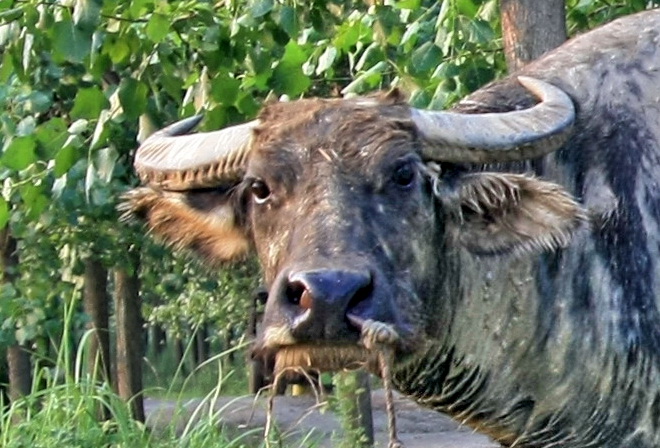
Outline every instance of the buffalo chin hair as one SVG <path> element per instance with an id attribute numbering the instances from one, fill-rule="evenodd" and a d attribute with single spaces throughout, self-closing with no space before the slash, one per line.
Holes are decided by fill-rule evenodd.
<path id="1" fill-rule="evenodd" d="M 328 372 L 346 370 L 354 370 L 365 366 L 369 358 L 369 352 L 363 347 L 355 345 L 346 346 L 293 345 L 295 346 L 287 346 L 279 349 L 276 355 L 275 372 L 278 373 L 290 370 L 300 370 L 324 372 Z"/>

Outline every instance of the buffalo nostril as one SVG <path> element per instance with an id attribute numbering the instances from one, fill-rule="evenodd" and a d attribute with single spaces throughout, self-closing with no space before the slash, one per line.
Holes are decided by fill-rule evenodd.
<path id="1" fill-rule="evenodd" d="M 368 302 L 368 299 L 372 296 L 373 290 L 373 283 L 369 282 L 368 284 L 364 286 L 357 290 L 350 300 L 346 309 L 348 313 L 359 312 L 361 307 L 365 306 Z"/>
<path id="2" fill-rule="evenodd" d="M 302 300 L 303 296 L 307 291 L 304 285 L 300 282 L 292 282 L 287 285 L 285 292 L 286 298 L 289 303 L 295 305 L 300 305 Z"/>
<path id="3" fill-rule="evenodd" d="M 300 282 L 293 282 L 288 285 L 286 292 L 286 296 L 289 303 L 298 306 L 303 309 L 311 309 L 313 304 L 313 297 L 309 290 Z"/>

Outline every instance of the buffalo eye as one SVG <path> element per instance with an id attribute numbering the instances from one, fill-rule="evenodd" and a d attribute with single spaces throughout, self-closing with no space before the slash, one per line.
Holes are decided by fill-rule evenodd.
<path id="1" fill-rule="evenodd" d="M 402 187 L 407 187 L 411 186 L 414 182 L 416 177 L 416 171 L 414 167 L 411 163 L 403 163 L 397 167 L 394 171 L 392 176 L 392 180 L 397 186 Z"/>
<path id="2" fill-rule="evenodd" d="M 261 204 L 265 203 L 269 199 L 271 192 L 267 184 L 261 180 L 257 179 L 251 182 L 250 189 L 256 203 Z"/>

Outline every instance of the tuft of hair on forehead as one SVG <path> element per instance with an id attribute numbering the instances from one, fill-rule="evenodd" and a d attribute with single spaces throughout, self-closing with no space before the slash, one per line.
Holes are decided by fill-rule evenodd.
<path id="1" fill-rule="evenodd" d="M 258 118 L 261 123 L 286 123 L 292 127 L 309 121 L 322 115 L 325 111 L 334 110 L 349 113 L 355 110 L 396 106 L 407 106 L 406 97 L 399 89 L 394 88 L 388 91 L 381 91 L 371 95 L 356 97 L 347 99 L 337 98 L 326 99 L 322 98 L 310 98 L 287 102 L 274 102 L 265 105 L 259 114 Z M 271 126 L 263 125 L 256 128 L 255 133 L 258 134 L 266 130 L 271 131 Z"/>
<path id="2" fill-rule="evenodd" d="M 342 109 L 349 109 L 368 106 L 384 106 L 407 105 L 407 97 L 399 88 L 394 88 L 387 91 L 379 91 L 370 95 L 355 97 L 346 99 L 342 98 L 319 98 L 317 97 L 285 102 L 276 101 L 266 103 L 259 114 L 258 118 L 262 121 L 280 120 L 284 117 L 294 118 L 300 115 L 305 116 L 313 115 L 320 110 L 329 108 Z"/>
<path id="3" fill-rule="evenodd" d="M 354 150 L 367 147 L 380 148 L 381 144 L 389 140 L 408 139 L 416 134 L 416 128 L 410 116 L 410 109 L 404 94 L 397 88 L 372 95 L 345 99 L 328 99 L 312 98 L 289 102 L 274 103 L 265 106 L 259 116 L 260 125 L 254 131 L 254 146 L 266 151 L 280 148 L 289 144 L 295 147 L 312 149 L 316 147 L 329 146 L 349 157 Z"/>

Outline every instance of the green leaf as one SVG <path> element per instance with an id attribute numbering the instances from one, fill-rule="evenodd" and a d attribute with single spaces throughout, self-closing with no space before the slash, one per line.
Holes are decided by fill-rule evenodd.
<path id="1" fill-rule="evenodd" d="M 26 168 L 37 160 L 35 152 L 36 144 L 33 136 L 14 137 L 6 148 L 2 156 L 2 162 L 4 166 L 13 170 L 18 171 L 22 170 Z"/>
<path id="2" fill-rule="evenodd" d="M 460 13 L 470 18 L 474 18 L 478 11 L 478 6 L 476 5 L 474 0 L 455 0 L 456 7 L 457 7 Z"/>
<path id="3" fill-rule="evenodd" d="M 411 74 L 414 76 L 424 76 L 442 62 L 442 51 L 432 42 L 426 42 L 414 51 L 411 57 L 411 60 L 408 66 Z"/>
<path id="4" fill-rule="evenodd" d="M 470 21 L 468 27 L 470 34 L 469 40 L 484 44 L 489 42 L 495 39 L 495 34 L 488 22 L 482 20 L 476 19 L 477 20 Z"/>
<path id="5" fill-rule="evenodd" d="M 359 21 L 351 23 L 346 23 L 341 26 L 336 36 L 333 40 L 333 44 L 338 48 L 347 53 L 352 47 L 356 45 L 360 37 L 362 27 L 362 23 Z"/>
<path id="6" fill-rule="evenodd" d="M 3 229 L 6 225 L 9 219 L 9 206 L 7 202 L 4 198 L 5 197 L 0 196 L 0 229 Z"/>
<path id="7" fill-rule="evenodd" d="M 309 77 L 305 75 L 300 67 L 295 67 L 287 66 L 287 64 L 280 64 L 274 71 L 271 80 L 271 87 L 279 93 L 283 93 L 288 95 L 291 97 L 297 97 L 307 90 L 311 84 L 311 81 Z"/>
<path id="8" fill-rule="evenodd" d="M 82 140 L 76 135 L 70 135 L 64 146 L 60 149 L 55 158 L 54 173 L 57 178 L 67 173 L 79 158 L 80 151 L 79 150 L 82 144 Z"/>
<path id="9" fill-rule="evenodd" d="M 153 14 L 149 20 L 146 27 L 146 33 L 148 38 L 157 43 L 162 41 L 168 33 L 170 29 L 170 20 L 167 16 L 160 14 Z"/>
<path id="10" fill-rule="evenodd" d="M 396 2 L 395 1 L 394 6 L 397 8 L 402 9 L 406 9 L 417 10 L 421 5 L 421 0 L 400 0 Z"/>
<path id="11" fill-rule="evenodd" d="M 123 39 L 116 39 L 111 45 L 110 43 L 107 51 L 110 58 L 113 63 L 117 64 L 125 60 L 131 53 L 129 44 Z"/>
<path id="12" fill-rule="evenodd" d="M 341 93 L 345 95 L 350 94 L 361 93 L 376 86 L 382 79 L 382 74 L 388 69 L 389 65 L 386 61 L 380 61 L 368 70 L 363 73 L 343 89 Z"/>
<path id="13" fill-rule="evenodd" d="M 280 8 L 278 16 L 276 19 L 276 22 L 289 36 L 291 38 L 297 37 L 299 28 L 300 26 L 298 16 L 295 9 L 292 6 L 285 5 Z"/>
<path id="14" fill-rule="evenodd" d="M 64 144 L 68 136 L 66 123 L 64 121 L 61 117 L 55 117 L 38 126 L 35 133 L 36 138 L 40 148 L 45 149 L 44 159 L 49 159 L 53 158 Z"/>
<path id="15" fill-rule="evenodd" d="M 300 45 L 298 45 L 295 41 L 290 40 L 285 47 L 285 52 L 280 61 L 280 64 L 283 64 L 293 66 L 300 66 L 306 61 L 308 56 Z"/>
<path id="16" fill-rule="evenodd" d="M 2 56 L 2 60 L 0 63 L 0 82 L 5 83 L 10 79 L 8 78 L 14 74 L 14 60 L 12 56 L 9 51 L 4 51 Z"/>
<path id="17" fill-rule="evenodd" d="M 120 85 L 118 94 L 120 102 L 122 106 L 124 114 L 130 119 L 137 119 L 145 110 L 147 105 L 148 87 L 145 83 L 139 81 L 133 78 L 125 78 Z"/>
<path id="18" fill-rule="evenodd" d="M 98 87 L 94 86 L 95 87 L 84 88 L 80 89 L 76 95 L 73 108 L 71 111 L 71 117 L 75 119 L 83 118 L 84 119 L 96 119 L 102 110 L 109 107 L 109 102 L 103 93 Z"/>
<path id="19" fill-rule="evenodd" d="M 311 84 L 311 79 L 302 72 L 302 64 L 306 61 L 307 56 L 302 48 L 295 41 L 290 41 L 285 48 L 285 52 L 280 62 L 274 70 L 271 80 L 271 87 L 279 93 L 283 93 L 293 97 L 298 96 L 307 90 Z"/>
<path id="20" fill-rule="evenodd" d="M 152 0 L 133 0 L 127 4 L 131 5 L 129 7 L 129 11 L 131 18 L 139 18 L 144 16 L 147 10 L 147 6 L 153 5 L 154 1 Z"/>
<path id="21" fill-rule="evenodd" d="M 211 97 L 217 102 L 226 106 L 232 106 L 236 101 L 241 84 L 241 80 L 226 76 L 219 76 L 213 79 L 211 85 Z"/>
<path id="22" fill-rule="evenodd" d="M 24 7 L 17 7 L 0 12 L 0 22 L 7 23 L 12 22 L 16 20 L 22 16 L 24 12 Z"/>
<path id="23" fill-rule="evenodd" d="M 90 149 L 93 150 L 104 144 L 107 140 L 110 131 L 107 125 L 110 119 L 111 115 L 110 111 L 106 109 L 102 111 L 96 124 L 92 139 L 89 145 Z"/>
<path id="24" fill-rule="evenodd" d="M 53 56 L 56 62 L 61 62 L 82 63 L 89 54 L 91 50 L 91 34 L 75 27 L 72 21 L 68 18 L 54 23 L 51 31 L 53 50 Z"/>
<path id="25" fill-rule="evenodd" d="M 253 18 L 258 18 L 263 16 L 270 12 L 273 8 L 274 4 L 273 0 L 256 0 L 253 4 L 250 13 Z"/>

